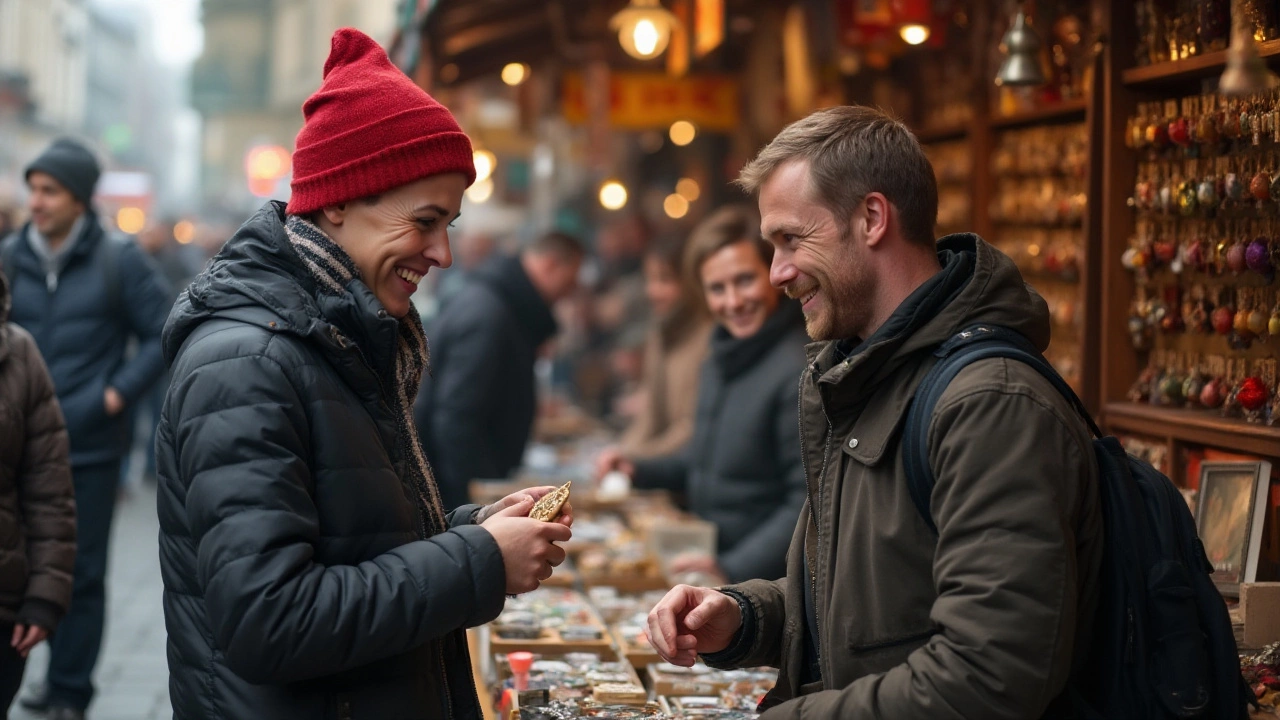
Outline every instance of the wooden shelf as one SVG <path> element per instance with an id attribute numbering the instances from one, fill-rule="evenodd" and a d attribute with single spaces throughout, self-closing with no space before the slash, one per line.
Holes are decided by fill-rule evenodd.
<path id="1" fill-rule="evenodd" d="M 1206 78 L 1221 73 L 1225 66 L 1228 52 L 1224 50 L 1204 54 L 1184 59 L 1128 69 L 1121 72 L 1122 82 L 1129 87 L 1155 87 Z M 1280 57 L 1280 40 L 1272 40 L 1258 44 L 1259 55 L 1264 58 Z"/>
<path id="2" fill-rule="evenodd" d="M 915 132 L 916 136 L 920 143 L 925 144 L 963 139 L 967 137 L 971 123 L 955 123 L 921 128 Z"/>
<path id="3" fill-rule="evenodd" d="M 1080 98 L 1065 101 L 1051 105 L 1047 105 L 1007 115 L 992 115 L 990 122 L 991 127 L 999 129 L 1007 129 L 1042 124 L 1063 123 L 1071 121 L 1084 119 L 1088 104 L 1086 99 Z"/>
<path id="4" fill-rule="evenodd" d="M 1109 430 L 1134 433 L 1159 438 L 1165 438 L 1222 449 L 1274 458 L 1280 456 L 1280 427 L 1268 426 L 1222 417 L 1216 411 L 1186 410 L 1153 406 L 1145 403 L 1113 402 L 1105 405 L 1103 420 Z"/>

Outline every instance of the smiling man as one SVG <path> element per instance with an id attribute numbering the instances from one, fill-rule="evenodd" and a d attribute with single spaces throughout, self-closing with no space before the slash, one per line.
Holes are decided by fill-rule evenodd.
<path id="1" fill-rule="evenodd" d="M 291 200 L 270 203 L 243 225 L 180 298 L 165 329 L 165 350 L 173 376 L 157 433 L 160 539 L 171 695 L 175 720 L 320 718 L 421 720 L 481 718 L 464 629 L 496 618 L 507 594 L 533 590 L 565 557 L 554 542 L 570 538 L 571 510 L 550 524 L 526 517 L 543 488 L 511 496 L 487 508 L 444 506 L 413 424 L 411 406 L 427 362 L 426 337 L 410 298 L 422 276 L 450 266 L 449 227 L 475 174 L 470 143 L 449 111 L 406 78 L 371 38 L 351 28 L 335 33 L 321 88 L 302 106 L 306 121 L 297 138 Z"/>
<path id="2" fill-rule="evenodd" d="M 987 323 L 1017 331 L 1043 350 L 1051 329 L 1045 302 L 1026 285 L 1012 261 L 971 233 L 934 240 L 937 194 L 933 170 L 916 140 L 902 124 L 870 108 L 841 107 L 820 111 L 784 129 L 742 172 L 738 183 L 758 196 L 764 234 L 774 247 L 771 282 L 801 302 L 807 328 L 813 340 L 800 382 L 799 423 L 808 497 L 791 541 L 786 577 L 776 582 L 754 581 L 717 589 L 677 586 L 650 612 L 649 637 L 666 660 L 690 666 L 699 654 L 712 666 L 780 666 L 779 682 L 762 703 L 762 719 L 799 718 L 1030 720 L 1072 716 L 1063 691 L 1089 642 L 1103 540 L 1090 433 L 1065 399 L 1032 367 L 1000 358 L 973 362 L 948 385 L 929 422 L 928 462 L 937 481 L 928 506 L 936 535 L 913 503 L 899 450 L 903 416 L 938 347 L 968 325 Z"/>

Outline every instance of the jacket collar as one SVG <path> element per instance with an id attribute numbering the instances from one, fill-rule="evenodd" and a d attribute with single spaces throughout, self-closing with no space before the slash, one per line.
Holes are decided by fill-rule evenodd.
<path id="1" fill-rule="evenodd" d="M 911 294 L 880 329 L 866 340 L 830 341 L 808 346 L 808 379 L 822 395 L 823 402 L 844 452 L 866 465 L 878 464 L 889 449 L 922 377 L 933 366 L 932 351 L 962 328 L 975 322 L 990 322 L 1018 331 L 1043 350 L 1049 342 L 1048 305 L 1024 282 L 1012 260 L 974 235 L 967 233 L 944 237 L 937 246 L 942 270 Z"/>
<path id="2" fill-rule="evenodd" d="M 753 366 L 789 332 L 803 323 L 803 316 L 798 302 L 783 298 L 774 312 L 753 336 L 745 338 L 734 338 L 722 325 L 717 325 L 711 337 L 711 353 L 725 380 L 734 378 Z"/>
<path id="3" fill-rule="evenodd" d="M 175 303 L 161 338 L 166 359 L 171 364 L 186 338 L 204 321 L 214 318 L 226 318 L 300 336 L 320 345 L 355 382 L 364 364 L 379 378 L 393 378 L 398 326 L 398 321 L 385 312 L 373 293 L 360 279 L 351 279 L 342 295 L 328 295 L 318 292 L 316 283 L 285 234 L 285 203 L 273 201 L 265 205 L 239 229 Z"/>
<path id="4" fill-rule="evenodd" d="M 534 346 L 540 345 L 556 334 L 558 327 L 550 306 L 537 291 L 524 268 L 519 255 L 497 258 L 478 269 L 475 276 L 477 281 L 489 286 L 503 301 L 515 316 L 519 326 L 528 336 Z"/>

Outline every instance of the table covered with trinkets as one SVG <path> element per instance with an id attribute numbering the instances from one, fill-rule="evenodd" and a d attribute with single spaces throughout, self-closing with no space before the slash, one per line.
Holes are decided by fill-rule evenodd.
<path id="1" fill-rule="evenodd" d="M 672 555 L 683 552 L 715 552 L 714 527 L 679 510 L 666 492 L 630 492 L 610 497 L 596 493 L 579 458 L 590 449 L 559 448 L 555 464 L 528 471 L 508 482 L 472 482 L 471 495 L 475 502 L 490 502 L 526 486 L 571 484 L 569 498 L 574 514 L 574 538 L 565 545 L 568 558 L 538 590 L 508 599 L 501 615 L 493 622 L 470 631 L 477 683 L 487 718 L 531 720 L 598 717 L 619 718 L 719 718 L 726 720 L 755 718 L 754 707 L 774 683 L 777 671 L 767 668 L 726 672 L 705 667 L 683 668 L 664 663 L 647 641 L 647 612 L 676 583 L 708 584 L 711 579 L 692 575 L 673 576 L 665 570 Z"/>

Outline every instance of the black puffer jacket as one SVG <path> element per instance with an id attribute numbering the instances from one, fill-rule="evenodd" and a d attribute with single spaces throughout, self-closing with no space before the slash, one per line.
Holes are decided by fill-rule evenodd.
<path id="1" fill-rule="evenodd" d="M 404 458 L 397 457 L 392 403 L 371 368 L 392 366 L 397 326 L 358 279 L 339 297 L 319 295 L 283 231 L 283 203 L 271 203 L 245 224 L 179 299 L 165 328 L 164 349 L 173 374 L 157 436 L 162 565 L 171 698 L 177 720 L 320 718 L 371 720 L 480 717 L 463 628 L 490 621 L 502 610 L 506 578 L 499 548 L 487 530 L 469 524 L 476 507 L 460 507 L 448 516 L 452 530 L 419 540 Z"/>
<path id="2" fill-rule="evenodd" d="M 432 372 L 423 381 L 414 413 L 424 448 L 432 462 L 443 502 L 447 506 L 466 502 L 469 481 L 505 477 L 519 466 L 532 430 L 536 407 L 534 367 L 539 347 L 556 333 L 557 325 L 550 307 L 534 288 L 518 257 L 502 257 L 480 268 L 468 284 L 444 306 L 427 333 L 432 349 Z"/>
<path id="3" fill-rule="evenodd" d="M 690 443 L 678 455 L 637 462 L 635 482 L 639 487 L 661 487 L 686 492 L 691 512 L 717 525 L 718 565 L 733 583 L 753 578 L 774 579 L 785 575 L 787 550 L 805 495 L 804 472 L 800 454 L 799 424 L 793 416 L 798 405 L 799 377 L 804 365 L 807 336 L 798 302 L 784 301 L 753 337 L 734 339 L 722 326 L 712 332 L 710 351 L 700 374 L 694 434 Z"/>

